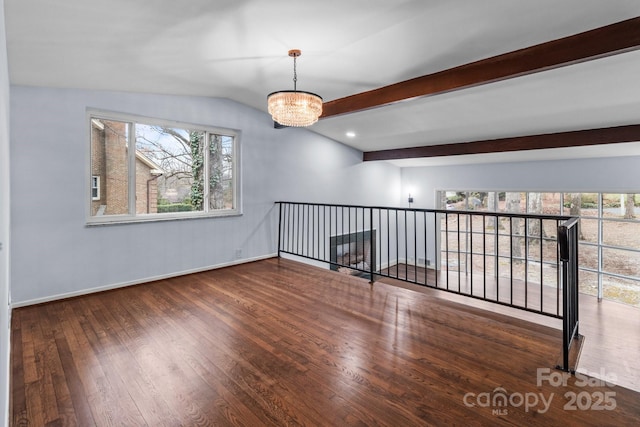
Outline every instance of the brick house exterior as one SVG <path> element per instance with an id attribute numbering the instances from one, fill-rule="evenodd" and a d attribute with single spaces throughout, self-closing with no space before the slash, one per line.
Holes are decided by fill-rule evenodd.
<path id="1" fill-rule="evenodd" d="M 128 154 L 127 139 L 125 131 L 127 124 L 123 122 L 91 119 L 91 164 L 92 186 L 91 216 L 128 214 Z M 159 166 L 140 152 L 136 151 L 136 160 L 135 164 L 136 172 L 136 214 L 157 213 L 157 178 L 163 173 Z"/>

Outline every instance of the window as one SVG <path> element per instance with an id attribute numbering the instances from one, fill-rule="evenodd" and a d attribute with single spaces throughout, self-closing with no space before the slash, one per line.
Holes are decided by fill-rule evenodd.
<path id="1" fill-rule="evenodd" d="M 100 200 L 100 177 L 98 176 L 93 175 L 91 179 L 91 196 L 93 201 Z"/>
<path id="2" fill-rule="evenodd" d="M 91 162 L 91 194 L 89 223 L 104 223 L 172 219 L 239 214 L 238 133 L 234 131 L 173 122 L 114 115 L 91 114 L 89 120 L 90 124 Z"/>
<path id="3" fill-rule="evenodd" d="M 442 191 L 440 197 L 442 208 L 461 210 L 486 210 L 493 211 L 576 216 L 580 217 L 579 233 L 579 280 L 580 292 L 640 307 L 640 204 L 640 193 L 561 193 L 539 192 L 498 192 Z M 556 232 L 552 229 L 544 229 L 543 234 L 551 236 Z M 531 235 L 536 235 L 540 230 L 532 231 L 530 223 L 527 232 Z"/>

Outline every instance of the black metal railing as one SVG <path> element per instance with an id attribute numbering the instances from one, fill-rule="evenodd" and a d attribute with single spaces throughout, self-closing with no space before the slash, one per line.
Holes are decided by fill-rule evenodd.
<path id="1" fill-rule="evenodd" d="M 561 369 L 566 370 L 572 370 L 569 364 L 569 356 L 574 339 L 579 337 L 578 271 L 578 252 L 579 230 L 579 222 L 578 218 L 573 218 L 561 224 L 558 228 L 558 238 L 560 257 L 563 266 L 562 271 L 563 305 L 563 359 Z"/>
<path id="2" fill-rule="evenodd" d="M 279 206 L 278 255 L 287 254 L 329 264 L 331 269 L 368 278 L 372 282 L 378 277 L 387 277 L 564 320 L 564 329 L 573 326 L 577 335 L 577 234 L 573 225 L 576 220 L 566 216 L 517 214 L 501 212 L 462 211 L 288 202 L 277 202 Z M 572 338 L 565 329 L 562 369 L 568 370 L 568 353 Z"/>

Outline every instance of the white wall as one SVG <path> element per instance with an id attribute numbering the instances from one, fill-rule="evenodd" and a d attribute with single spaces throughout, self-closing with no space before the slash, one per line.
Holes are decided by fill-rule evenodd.
<path id="1" fill-rule="evenodd" d="M 415 207 L 424 208 L 436 208 L 435 190 L 500 190 L 541 191 L 550 192 L 554 191 L 585 192 L 637 192 L 640 188 L 640 156 L 634 157 L 618 157 L 508 163 L 406 168 L 402 168 L 402 192 L 403 196 L 411 188 L 415 189 Z"/>
<path id="2" fill-rule="evenodd" d="M 400 186 L 400 169 L 386 164 L 360 162 L 362 153 L 303 129 L 274 129 L 270 117 L 264 113 L 229 100 L 221 99 L 11 86 L 11 212 L 12 216 L 11 303 L 21 305 L 67 295 L 235 262 L 235 249 L 242 249 L 243 260 L 276 254 L 277 217 L 274 202 L 278 200 L 370 204 L 397 204 Z M 197 219 L 89 227 L 85 227 L 86 180 L 89 145 L 86 118 L 86 107 L 241 130 L 243 215 L 239 217 Z"/>
<path id="3" fill-rule="evenodd" d="M 8 425 L 9 379 L 9 353 L 10 345 L 9 322 L 10 315 L 9 300 L 9 233 L 10 226 L 9 216 L 10 212 L 9 201 L 9 85 L 4 16 L 4 0 L 0 0 L 0 243 L 2 247 L 0 251 L 0 425 Z"/>

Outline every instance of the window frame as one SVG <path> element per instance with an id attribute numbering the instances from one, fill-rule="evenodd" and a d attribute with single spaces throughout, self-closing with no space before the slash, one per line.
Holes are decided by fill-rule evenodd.
<path id="1" fill-rule="evenodd" d="M 90 190 L 86 199 L 86 226 L 176 220 L 238 216 L 242 215 L 241 176 L 241 130 L 224 128 L 180 121 L 148 117 L 139 115 L 115 112 L 96 109 L 87 109 L 85 122 L 87 127 L 86 136 L 88 145 L 86 167 L 86 184 Z M 136 206 L 136 161 L 135 150 L 129 150 L 128 157 L 128 213 L 98 216 L 92 215 L 91 204 L 97 200 L 92 197 L 93 182 L 92 165 L 92 123 L 93 119 L 125 122 L 130 136 L 128 144 L 135 144 L 135 124 L 171 127 L 193 130 L 204 131 L 207 144 L 211 134 L 228 136 L 233 138 L 232 154 L 232 179 L 233 209 L 209 210 L 208 203 L 204 204 L 202 211 L 139 214 L 135 212 Z M 205 189 L 204 200 L 208 200 L 210 192 L 208 176 L 208 168 L 205 168 Z"/>
<path id="2" fill-rule="evenodd" d="M 92 175 L 91 178 L 91 201 L 98 201 L 101 199 L 100 194 L 100 176 L 98 175 Z M 94 197 L 94 190 L 96 194 Z"/>
<path id="3" fill-rule="evenodd" d="M 565 206 L 565 195 L 573 193 L 592 194 L 597 197 L 597 212 L 591 215 L 583 214 L 579 216 L 580 220 L 597 221 L 597 235 L 595 241 L 579 240 L 579 248 L 589 247 L 596 251 L 597 256 L 596 267 L 586 266 L 579 261 L 578 269 L 582 272 L 597 275 L 597 300 L 607 299 L 617 302 L 621 301 L 604 297 L 605 278 L 612 277 L 640 284 L 640 276 L 617 273 L 606 268 L 604 256 L 607 250 L 616 250 L 640 254 L 640 248 L 617 245 L 605 242 L 604 231 L 605 225 L 609 223 L 627 223 L 640 224 L 640 218 L 633 219 L 613 218 L 606 217 L 604 213 L 604 195 L 621 194 L 629 194 L 620 190 L 604 191 L 593 191 L 549 190 L 545 191 L 525 190 L 511 190 L 512 192 L 525 193 L 528 202 L 530 193 L 558 193 L 560 197 L 559 205 L 560 215 L 571 215 Z M 510 191 L 506 190 L 471 189 L 464 190 L 440 189 L 436 191 L 436 203 L 439 209 L 446 209 L 446 204 L 442 206 L 448 192 L 463 192 L 467 194 L 477 191 L 496 193 L 496 205 L 498 200 L 497 194 Z M 528 213 L 529 204 L 527 202 L 524 213 Z M 497 212 L 496 206 L 488 211 Z M 466 202 L 463 210 L 469 210 Z M 640 194 L 640 192 L 633 193 L 631 194 Z"/>

